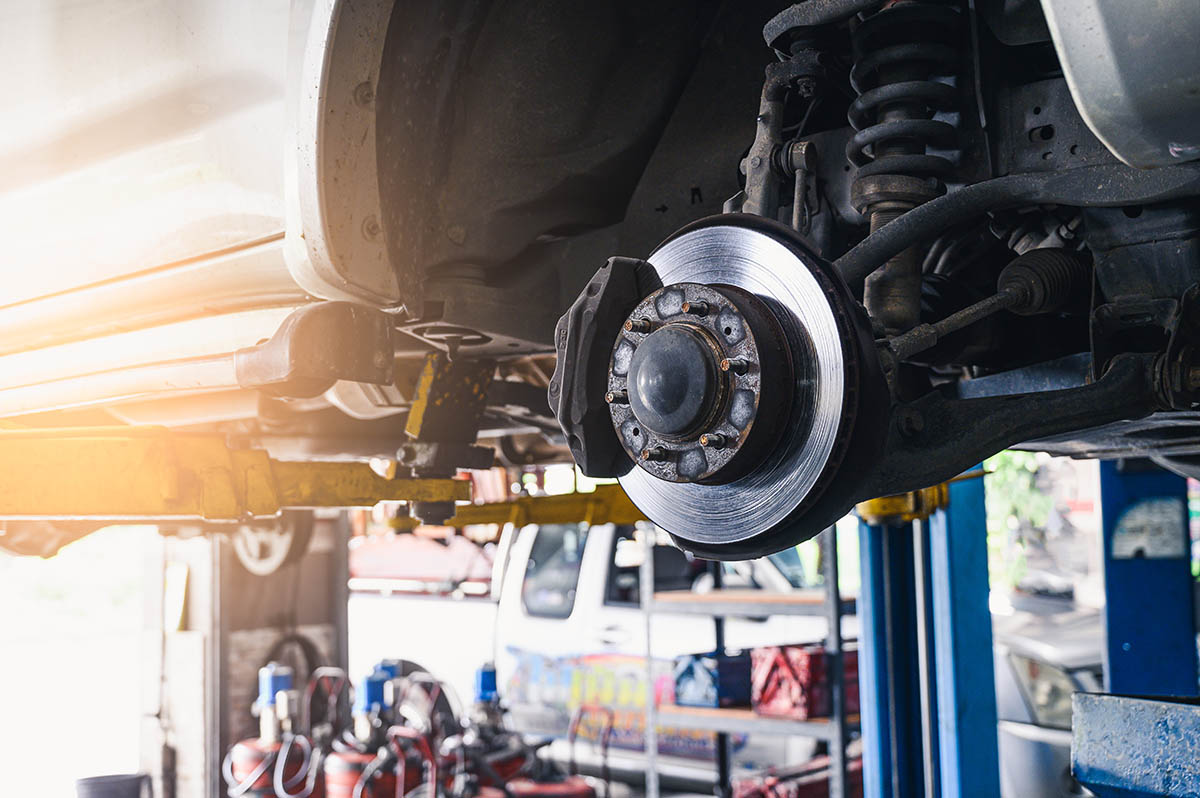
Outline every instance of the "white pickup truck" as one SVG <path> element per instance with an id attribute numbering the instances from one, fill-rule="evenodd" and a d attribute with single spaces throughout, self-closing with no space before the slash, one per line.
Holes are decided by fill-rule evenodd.
<path id="1" fill-rule="evenodd" d="M 639 567 L 645 551 L 629 526 L 566 524 L 507 529 L 494 554 L 491 594 L 457 599 L 410 592 L 386 594 L 381 581 L 372 583 L 373 591 L 353 591 L 349 606 L 351 670 L 363 674 L 380 658 L 401 656 L 446 681 L 463 700 L 470 700 L 474 670 L 485 661 L 496 662 L 500 692 L 514 727 L 531 733 L 559 737 L 565 735 L 572 711 L 582 703 L 609 706 L 615 711 L 615 731 L 609 761 L 612 772 L 633 777 L 643 773 L 642 736 L 646 693 L 646 620 L 639 607 Z M 677 655 L 713 651 L 715 630 L 713 620 L 698 615 L 656 614 L 651 621 L 656 692 L 671 689 L 670 663 Z M 713 733 L 663 728 L 659 734 L 659 772 L 666 781 L 696 787 L 713 780 Z M 755 619 L 731 618 L 726 622 L 726 645 L 731 648 L 822 640 L 827 621 L 817 617 L 775 616 Z M 808 587 L 799 556 L 794 549 L 761 560 L 725 564 L 725 585 L 780 591 Z M 733 736 L 734 767 L 760 768 L 785 762 L 802 762 L 813 754 L 814 740 L 795 738 Z M 655 545 L 655 591 L 702 590 L 711 582 L 703 566 L 669 545 Z M 597 753 L 581 742 L 578 757 L 585 766 L 598 764 Z M 843 632 L 853 634 L 853 618 L 848 618 Z"/>

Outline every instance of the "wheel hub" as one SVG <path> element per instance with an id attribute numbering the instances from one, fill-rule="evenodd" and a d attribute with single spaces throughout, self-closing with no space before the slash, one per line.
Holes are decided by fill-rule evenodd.
<path id="1" fill-rule="evenodd" d="M 618 441 L 637 465 L 619 480 L 628 495 L 649 518 L 695 550 L 725 556 L 764 550 L 763 536 L 790 538 L 790 528 L 827 493 L 851 439 L 876 424 L 854 426 L 861 395 L 858 352 L 873 345 L 869 332 L 852 320 L 857 309 L 844 286 L 821 260 L 789 233 L 750 217 L 727 216 L 683 230 L 647 257 L 663 287 L 644 297 L 628 315 L 612 349 L 607 384 L 610 413 Z"/>
<path id="2" fill-rule="evenodd" d="M 814 535 L 843 514 L 887 435 L 889 391 L 880 371 L 870 323 L 840 276 L 789 228 L 759 217 L 729 214 L 701 221 L 680 231 L 643 260 L 615 258 L 598 271 L 556 330 L 559 364 L 548 391 L 573 452 L 594 467 L 591 476 L 616 476 L 628 496 L 651 521 L 672 534 L 682 547 L 704 556 L 723 559 L 761 556 Z"/>
<path id="3" fill-rule="evenodd" d="M 723 385 L 718 381 L 717 346 L 702 330 L 687 324 L 671 324 L 649 334 L 631 357 L 628 375 L 628 398 L 633 414 L 647 432 L 667 437 L 682 437 L 703 426 L 714 405 Z"/>
<path id="4" fill-rule="evenodd" d="M 790 357 L 779 322 L 758 298 L 733 286 L 681 282 L 663 287 L 644 298 L 627 318 L 614 346 L 610 366 L 608 399 L 614 427 L 624 449 L 644 471 L 663 481 L 715 484 L 729 481 L 755 464 L 768 451 L 770 430 L 779 428 L 786 414 L 792 388 Z"/>

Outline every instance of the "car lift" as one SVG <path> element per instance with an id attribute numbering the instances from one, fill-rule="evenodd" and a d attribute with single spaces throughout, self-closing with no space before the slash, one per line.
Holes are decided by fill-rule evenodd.
<path id="1" fill-rule="evenodd" d="M 999 796 L 997 725 L 988 590 L 984 486 L 978 469 L 945 484 L 906 494 L 858 504 L 862 583 L 858 606 L 860 629 L 859 673 L 864 769 L 864 795 L 876 798 Z"/>
<path id="2" fill-rule="evenodd" d="M 859 663 L 865 794 L 871 798 L 999 796 L 995 698 L 982 481 L 952 481 L 941 495 L 933 489 L 860 504 L 860 545 L 863 580 L 858 606 L 862 642 Z M 1129 462 L 1100 463 L 1103 558 L 1106 605 L 1105 695 L 1077 693 L 1073 699 L 1072 773 L 1098 796 L 1200 795 L 1200 670 L 1198 666 L 1186 481 L 1157 467 Z"/>
<path id="3" fill-rule="evenodd" d="M 345 507 L 371 506 L 383 500 L 426 501 L 469 501 L 471 484 L 466 479 L 385 479 L 363 463 L 331 462 L 290 462 L 274 460 L 263 450 L 229 448 L 222 436 L 181 433 L 155 427 L 101 427 L 89 428 L 0 430 L 0 467 L 5 475 L 0 484 L 0 518 L 198 519 L 208 521 L 243 521 L 274 516 L 283 508 Z"/>
<path id="4" fill-rule="evenodd" d="M 865 794 L 871 798 L 999 796 L 998 750 L 990 616 L 988 606 L 986 535 L 982 470 L 972 470 L 950 482 L 906 494 L 886 497 L 859 504 L 862 590 L 858 605 L 861 640 L 859 665 Z M 600 485 L 595 492 L 522 498 L 507 502 L 461 506 L 449 526 L 489 523 L 633 523 L 644 518 L 617 485 Z"/>
<path id="5" fill-rule="evenodd" d="M 859 504 L 862 592 L 858 604 L 862 640 L 860 666 L 865 794 L 874 797 L 999 795 L 994 682 L 982 481 L 961 479 L 945 485 Z M 1101 468 L 1106 607 L 1106 695 L 1076 694 L 1073 770 L 1080 781 L 1101 796 L 1193 794 L 1200 783 L 1200 761 L 1192 751 L 1200 733 L 1200 704 L 1185 480 L 1163 471 L 1105 462 Z M 371 506 L 381 501 L 469 502 L 470 481 L 439 478 L 385 478 L 362 463 L 278 461 L 262 450 L 230 448 L 223 437 L 145 428 L 0 429 L 0 458 L 6 477 L 0 485 L 0 518 L 245 521 L 273 517 L 286 508 Z M 645 519 L 617 485 L 600 485 L 596 491 L 477 505 L 459 504 L 447 525 L 559 523 L 632 523 Z M 1155 606 L 1155 623 L 1144 623 L 1146 607 Z"/>
<path id="6" fill-rule="evenodd" d="M 1195 581 L 1191 569 L 1191 544 L 1186 480 L 1146 463 L 1121 461 L 1100 463 L 1103 559 L 1106 602 L 1105 694 L 1074 694 L 1072 768 L 1076 778 L 1099 796 L 1200 795 L 1200 711 L 1194 599 Z"/>
<path id="7" fill-rule="evenodd" d="M 617 484 L 598 484 L 593 491 L 541 496 L 520 496 L 510 500 L 477 504 L 459 504 L 453 516 L 446 520 L 443 525 L 460 529 L 467 526 L 494 524 L 512 524 L 518 528 L 530 524 L 586 523 L 590 525 L 607 524 L 630 525 L 647 519 Z M 407 517 L 391 519 L 390 525 L 396 530 L 408 530 L 420 524 L 417 520 Z"/>
<path id="8" fill-rule="evenodd" d="M 163 588 L 147 591 L 147 644 L 142 665 L 159 689 L 143 691 L 142 769 L 154 775 L 156 795 L 219 794 L 219 755 L 239 732 L 234 707 L 240 707 L 260 660 L 276 648 L 296 650 L 315 664 L 345 663 L 346 550 L 349 522 L 322 517 L 304 522 L 280 513 L 291 508 L 369 507 L 383 501 L 462 503 L 471 499 L 471 481 L 445 478 L 384 478 L 362 462 L 280 462 L 263 450 L 230 446 L 222 436 L 170 431 L 156 427 L 0 429 L 0 519 L 26 526 L 22 535 L 48 539 L 81 520 L 86 522 L 163 521 L 182 534 L 162 539 L 145 554 L 149 582 L 161 578 Z M 304 527 L 287 568 L 248 574 L 235 558 L 236 536 L 189 533 L 256 530 L 261 524 Z M 297 590 L 302 584 L 305 601 L 297 601 Z"/>

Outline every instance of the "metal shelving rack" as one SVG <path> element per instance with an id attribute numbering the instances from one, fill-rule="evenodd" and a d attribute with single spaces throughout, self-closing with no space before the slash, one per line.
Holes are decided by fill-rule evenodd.
<path id="1" fill-rule="evenodd" d="M 721 588 L 720 563 L 713 563 L 714 591 L 705 594 L 677 593 L 654 593 L 653 552 L 654 534 L 645 535 L 645 553 L 640 573 L 641 598 L 646 630 L 646 683 L 645 741 L 647 767 L 646 798 L 659 798 L 657 767 L 657 729 L 662 726 L 714 731 L 717 736 L 717 797 L 726 798 L 731 794 L 729 733 L 752 733 L 815 737 L 827 741 L 830 758 L 830 798 L 844 798 L 847 794 L 846 747 L 849 728 L 858 720 L 845 714 L 844 670 L 842 666 L 842 616 L 855 612 L 854 599 L 842 600 L 839 590 L 835 527 L 818 535 L 825 588 L 779 593 Z M 757 617 L 772 615 L 824 615 L 829 622 L 825 649 L 830 659 L 829 679 L 833 697 L 831 717 L 802 721 L 762 716 L 744 708 L 697 708 L 674 706 L 657 707 L 651 653 L 651 617 L 661 613 L 706 615 L 714 618 L 716 650 L 724 650 L 724 620 L 730 616 Z"/>

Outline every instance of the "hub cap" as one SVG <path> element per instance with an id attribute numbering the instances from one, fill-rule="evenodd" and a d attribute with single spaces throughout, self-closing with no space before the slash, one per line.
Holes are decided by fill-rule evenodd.
<path id="1" fill-rule="evenodd" d="M 633 414 L 647 432 L 667 437 L 683 436 L 701 427 L 713 408 L 719 394 L 717 348 L 700 329 L 684 324 L 673 324 L 650 333 L 635 351 L 630 361 L 628 376 L 628 396 Z"/>

